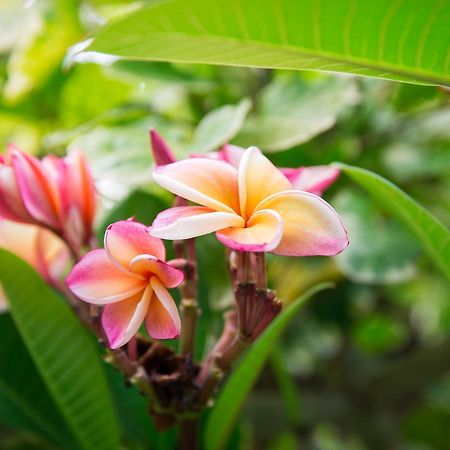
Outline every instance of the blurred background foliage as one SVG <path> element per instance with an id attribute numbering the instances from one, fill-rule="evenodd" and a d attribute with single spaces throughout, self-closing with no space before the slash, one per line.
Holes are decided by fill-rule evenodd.
<path id="1" fill-rule="evenodd" d="M 406 84 L 341 75 L 198 65 L 120 61 L 102 55 L 76 56 L 72 46 L 92 35 L 107 20 L 135 9 L 144 2 L 53 0 L 30 1 L 4 0 L 0 3 L 0 141 L 3 149 L 11 141 L 33 154 L 64 153 L 67 148 L 78 147 L 87 155 L 101 196 L 102 209 L 98 222 L 99 237 L 109 222 L 133 215 L 149 224 L 157 212 L 170 204 L 170 196 L 152 184 L 148 132 L 152 126 L 162 134 L 179 157 L 216 149 L 227 142 L 243 145 L 257 145 L 279 166 L 319 165 L 339 161 L 372 170 L 393 181 L 449 227 L 450 223 L 450 92 L 444 88 Z M 312 450 L 443 450 L 449 449 L 450 405 L 450 292 L 448 282 L 436 271 L 407 230 L 343 175 L 324 196 L 336 207 L 348 229 L 351 246 L 336 258 L 269 258 L 269 282 L 287 304 L 319 282 L 334 281 L 336 288 L 317 295 L 294 320 L 276 348 L 245 405 L 230 442 L 229 449 Z M 213 236 L 198 238 L 201 315 L 197 358 L 210 346 L 222 323 L 222 313 L 231 300 L 223 250 Z M 145 412 L 145 401 L 132 389 L 125 389 L 118 374 L 107 368 L 127 448 L 174 449 L 174 432 L 156 435 Z M 25 405 L 11 403 L 0 379 L 0 449 L 61 449 Z M 45 391 L 22 342 L 15 336 L 13 360 L 0 359 L 0 371 L 27 370 L 31 390 Z M 4 315 L 0 331 L 0 352 L 6 354 L 15 325 Z M 60 419 L 54 409 L 45 419 L 58 429 Z M 42 409 L 49 400 L 42 394 Z"/>

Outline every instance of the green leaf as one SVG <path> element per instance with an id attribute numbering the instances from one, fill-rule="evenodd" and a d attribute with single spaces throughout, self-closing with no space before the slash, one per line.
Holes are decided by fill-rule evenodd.
<path id="1" fill-rule="evenodd" d="M 48 438 L 49 437 L 65 448 L 74 448 L 72 443 L 73 439 L 72 434 L 63 420 L 32 360 L 9 314 L 1 314 L 0 319 L 0 394 L 14 407 L 19 410 L 19 414 L 14 414 L 11 418 L 11 407 L 8 415 L 0 413 L 0 423 L 10 423 L 21 428 L 36 432 Z M 4 407 L 4 400 L 0 400 L 0 402 Z"/>
<path id="2" fill-rule="evenodd" d="M 85 450 L 114 450 L 119 449 L 118 427 L 112 401 L 101 365 L 99 355 L 93 340 L 66 304 L 45 283 L 33 269 L 16 256 L 4 250 L 0 250 L 0 281 L 9 301 L 12 315 L 23 340 L 53 399 L 73 433 L 79 447 Z"/>
<path id="3" fill-rule="evenodd" d="M 414 238 L 411 234 L 406 232 L 403 226 L 390 218 L 385 218 L 365 193 L 354 189 L 341 191 L 333 200 L 333 204 L 345 224 L 351 245 L 334 259 L 347 277 L 358 283 L 396 283 L 408 280 L 416 275 L 416 261 L 419 251 Z"/>
<path id="4" fill-rule="evenodd" d="M 78 16 L 77 1 L 71 0 L 61 2 L 57 0 L 49 0 L 32 4 L 31 8 L 26 11 L 25 20 L 21 27 L 22 31 L 10 57 L 8 63 L 8 80 L 4 87 L 4 97 L 12 103 L 19 102 L 34 89 L 41 87 L 52 73 L 60 65 L 68 47 L 78 41 L 82 36 L 82 31 Z"/>
<path id="5" fill-rule="evenodd" d="M 412 82 L 422 82 L 434 84 L 450 84 L 448 43 L 450 39 L 450 7 L 446 0 L 423 0 L 412 5 L 409 0 L 392 1 L 388 0 L 337 0 L 331 1 L 299 0 L 217 0 L 213 2 L 208 0 L 157 2 L 105 27 L 94 41 L 89 50 L 113 54 L 131 59 L 217 64 L 243 66 L 340 72 Z"/>
<path id="6" fill-rule="evenodd" d="M 207 114 L 201 121 L 197 127 L 194 134 L 194 140 L 187 150 L 200 153 L 216 150 L 223 145 L 229 142 L 234 138 L 241 128 L 244 122 L 245 118 L 251 107 L 251 103 L 249 99 L 244 99 L 237 105 L 225 105 Z"/>
<path id="7" fill-rule="evenodd" d="M 264 365 L 281 336 L 283 331 L 289 323 L 296 315 L 307 299 L 314 295 L 318 292 L 331 286 L 329 283 L 323 283 L 308 291 L 282 311 L 279 315 L 251 347 L 231 374 L 221 392 L 214 407 L 211 412 L 206 425 L 204 443 L 206 450 L 218 450 L 223 449 L 231 433 L 245 399 L 249 393 Z"/>
<path id="8" fill-rule="evenodd" d="M 450 277 L 450 231 L 436 218 L 422 206 L 392 183 L 382 177 L 367 170 L 343 164 L 334 164 L 354 181 L 364 188 L 388 211 L 400 220 L 413 234 L 432 260 L 449 279 Z"/>
<path id="9" fill-rule="evenodd" d="M 284 78 L 277 78 L 264 89 L 257 101 L 258 112 L 250 116 L 236 139 L 236 143 L 245 147 L 255 145 L 268 152 L 273 152 L 287 149 L 308 141 L 334 126 L 338 116 L 347 106 L 352 105 L 359 101 L 359 95 L 354 79 L 332 78 L 321 78 L 317 80 L 306 82 L 297 77 Z"/>

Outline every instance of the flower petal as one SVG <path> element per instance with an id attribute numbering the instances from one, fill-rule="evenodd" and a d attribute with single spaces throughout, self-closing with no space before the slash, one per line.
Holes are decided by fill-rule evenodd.
<path id="1" fill-rule="evenodd" d="M 154 161 L 156 165 L 164 165 L 177 161 L 174 155 L 167 144 L 159 133 L 155 130 L 151 128 L 150 135 L 151 147 Z"/>
<path id="2" fill-rule="evenodd" d="M 140 223 L 133 220 L 121 221 L 109 225 L 105 233 L 104 244 L 106 250 L 115 261 L 128 270 L 133 258 L 140 254 L 150 254 L 161 260 L 165 260 L 165 248 L 163 242 L 150 234 L 148 227 Z"/>
<path id="3" fill-rule="evenodd" d="M 242 157 L 239 168 L 239 196 L 241 208 L 241 215 L 245 218 L 249 218 L 253 213 L 260 202 L 271 195 L 292 188 L 286 177 L 255 147 L 251 147 L 247 149 Z"/>
<path id="4" fill-rule="evenodd" d="M 272 209 L 279 213 L 283 221 L 283 236 L 279 246 L 272 252 L 280 255 L 301 256 L 321 255 L 328 256 L 339 254 L 348 244 L 347 234 L 341 220 L 333 208 L 325 201 L 316 195 L 301 191 L 290 190 L 273 195 L 260 204 L 257 208 Z"/>
<path id="5" fill-rule="evenodd" d="M 182 271 L 173 267 L 151 255 L 142 254 L 134 257 L 130 264 L 130 270 L 133 272 L 148 278 L 152 275 L 154 275 L 160 280 L 162 284 L 168 288 L 175 288 L 183 282 L 184 276 Z"/>
<path id="6" fill-rule="evenodd" d="M 41 261 L 43 266 L 45 269 L 45 273 L 44 277 L 50 280 L 59 279 L 64 273 L 71 259 L 70 253 L 64 242 L 52 232 L 43 228 L 39 228 L 39 232 L 37 238 L 37 246 L 38 256 Z"/>
<path id="7" fill-rule="evenodd" d="M 228 228 L 217 232 L 216 235 L 220 242 L 226 246 L 235 250 L 241 251 L 262 252 L 268 252 L 277 247 L 282 237 L 283 229 L 282 221 L 280 215 L 274 211 L 270 210 L 262 210 L 257 212 L 248 220 L 246 228 Z"/>
<path id="8" fill-rule="evenodd" d="M 147 314 L 152 294 L 152 288 L 148 285 L 146 289 L 131 297 L 122 301 L 106 305 L 102 313 L 101 320 L 103 328 L 108 339 L 110 348 L 115 349 L 124 345 L 137 333 Z"/>
<path id="9" fill-rule="evenodd" d="M 39 160 L 16 149 L 11 150 L 12 164 L 16 178 L 20 194 L 26 208 L 34 219 L 54 228 L 60 228 L 60 223 L 61 205 L 56 184 L 53 183 L 53 178 L 46 174 L 44 169 Z"/>
<path id="10" fill-rule="evenodd" d="M 154 291 L 145 321 L 146 328 L 150 336 L 155 339 L 171 339 L 179 336 L 181 328 L 181 322 L 177 307 L 173 299 L 170 294 L 156 277 L 152 277 L 150 281 Z"/>
<path id="11" fill-rule="evenodd" d="M 117 267 L 111 260 L 106 251 L 102 249 L 98 249 L 87 253 L 74 267 L 66 280 L 67 285 L 76 296 L 82 300 L 94 304 L 107 304 L 123 300 L 131 296 L 144 289 L 147 283 L 141 276 L 126 271 Z"/>
<path id="12" fill-rule="evenodd" d="M 339 175 L 340 172 L 338 168 L 324 165 L 324 166 L 301 167 L 297 169 L 280 169 L 285 176 L 289 179 L 294 189 L 309 192 L 320 196 L 326 188 L 332 184 Z"/>
<path id="13" fill-rule="evenodd" d="M 240 162 L 245 151 L 245 149 L 241 147 L 229 144 L 225 144 L 222 148 L 218 153 L 218 157 L 224 161 L 227 162 L 237 169 L 239 168 Z"/>
<path id="14" fill-rule="evenodd" d="M 199 236 L 225 228 L 230 227 L 244 227 L 244 221 L 241 217 L 234 213 L 222 212 L 216 212 L 206 207 L 194 206 L 188 206 L 184 207 L 176 207 L 160 212 L 153 223 L 150 231 L 153 236 L 159 237 L 165 239 L 187 239 Z"/>
<path id="15" fill-rule="evenodd" d="M 15 220 L 34 223 L 34 220 L 26 209 L 20 195 L 15 175 L 12 167 L 0 164 L 0 216 L 11 220 Z"/>
<path id="16" fill-rule="evenodd" d="M 239 204 L 237 180 L 237 172 L 235 168 L 225 162 L 206 158 L 193 158 L 162 166 L 155 168 L 153 175 L 155 181 L 160 185 L 169 191 L 181 197 L 212 209 L 230 213 L 239 211 Z"/>

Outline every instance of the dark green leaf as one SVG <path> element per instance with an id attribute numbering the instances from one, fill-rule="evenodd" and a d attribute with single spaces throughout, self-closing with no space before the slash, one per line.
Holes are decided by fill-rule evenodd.
<path id="1" fill-rule="evenodd" d="M 114 450 L 119 449 L 118 427 L 112 402 L 105 376 L 100 363 L 100 358 L 94 342 L 66 304 L 50 289 L 33 269 L 16 256 L 4 250 L 0 250 L 0 281 L 9 301 L 12 315 L 23 340 L 53 399 L 73 433 L 77 443 L 84 450 Z"/>

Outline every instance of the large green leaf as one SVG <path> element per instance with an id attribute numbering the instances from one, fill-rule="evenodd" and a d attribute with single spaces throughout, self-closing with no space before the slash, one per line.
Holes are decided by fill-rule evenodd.
<path id="1" fill-rule="evenodd" d="M 26 348 L 9 314 L 1 314 L 0 319 L 0 394 L 7 400 L 0 399 L 2 406 L 8 403 L 12 406 L 8 408 L 9 414 L 0 414 L 0 423 L 4 423 L 36 432 L 52 439 L 57 443 L 65 448 L 73 448 L 72 442 L 73 438 L 55 405 Z M 19 413 L 13 413 L 11 418 L 11 411 L 15 408 Z"/>
<path id="2" fill-rule="evenodd" d="M 392 183 L 382 177 L 367 170 L 343 164 L 336 164 L 344 173 L 364 188 L 387 210 L 399 219 L 411 231 L 434 262 L 449 279 L 450 277 L 450 232 L 441 222 L 409 196 Z"/>
<path id="3" fill-rule="evenodd" d="M 221 392 L 207 422 L 204 438 L 205 450 L 216 450 L 223 449 L 231 433 L 245 399 L 254 384 L 266 361 L 281 336 L 283 331 L 303 305 L 306 300 L 321 290 L 331 286 L 327 283 L 323 283 L 308 291 L 302 296 L 287 307 L 272 323 L 247 352 L 239 364 L 233 371 Z"/>
<path id="4" fill-rule="evenodd" d="M 25 344 L 53 399 L 73 433 L 79 447 L 85 450 L 114 450 L 119 448 L 118 428 L 112 401 L 105 376 L 100 363 L 100 359 L 93 340 L 62 299 L 51 290 L 31 267 L 16 256 L 4 250 L 0 250 L 0 281 L 9 301 L 13 318 Z"/>
<path id="5" fill-rule="evenodd" d="M 215 0 L 176 0 L 155 3 L 105 27 L 99 34 L 89 49 L 130 58 L 195 63 L 204 63 L 259 67 L 347 72 L 369 76 L 413 82 L 419 80 L 434 84 L 450 84 L 449 66 L 450 18 L 450 4 L 444 0 L 423 0 L 412 5 L 409 0 L 326 0 Z"/>

